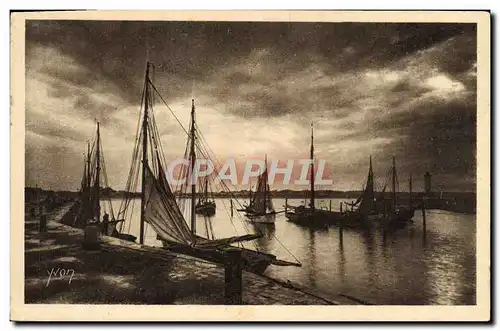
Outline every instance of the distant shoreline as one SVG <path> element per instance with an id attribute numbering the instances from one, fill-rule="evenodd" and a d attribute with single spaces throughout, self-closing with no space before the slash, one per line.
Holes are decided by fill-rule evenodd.
<path id="1" fill-rule="evenodd" d="M 423 192 L 412 192 L 412 202 L 416 205 L 420 203 L 425 198 L 427 208 L 434 209 L 439 209 L 463 213 L 476 213 L 476 192 L 431 192 L 426 194 Z M 73 200 L 79 198 L 79 192 L 67 191 L 50 191 L 39 188 L 25 187 L 25 201 L 29 201 L 47 199 L 53 200 L 54 199 Z M 319 190 L 315 192 L 316 199 L 356 199 L 361 196 L 362 191 L 341 191 Z M 279 190 L 271 191 L 272 198 L 307 199 L 311 196 L 308 191 Z M 111 199 L 140 198 L 141 194 L 136 192 L 132 193 L 121 191 L 115 191 L 110 188 L 101 188 L 101 197 Z M 249 200 L 249 191 L 243 190 L 244 191 L 226 192 L 216 192 L 211 195 L 215 199 L 232 198 L 245 200 Z M 407 205 L 411 202 L 409 192 L 398 192 L 397 195 L 398 204 L 403 204 Z M 376 193 L 378 199 L 392 199 L 392 192 L 386 192 L 384 193 Z M 181 197 L 190 198 L 190 194 L 183 194 Z M 195 197 L 199 197 L 203 194 L 198 193 Z"/>
<path id="2" fill-rule="evenodd" d="M 315 193 L 316 198 L 334 198 L 357 199 L 364 191 L 345 191 L 323 190 L 317 190 Z M 74 191 L 60 191 L 46 190 L 39 188 L 25 187 L 25 193 L 26 197 L 40 195 L 44 196 L 54 194 L 60 197 L 73 198 L 77 198 L 79 193 Z M 428 198 L 445 199 L 476 199 L 476 192 L 431 192 L 426 195 Z M 305 190 L 298 191 L 294 190 L 271 190 L 272 197 L 281 198 L 302 198 L 309 197 L 309 191 Z M 101 193 L 102 197 L 111 198 L 139 197 L 142 195 L 138 192 L 116 191 L 110 188 L 102 188 Z M 214 198 L 228 198 L 232 197 L 241 198 L 248 198 L 251 193 L 247 190 L 230 192 L 214 192 L 209 195 Z M 423 192 L 413 192 L 412 194 L 414 199 L 421 199 L 426 194 Z M 409 198 L 409 192 L 398 192 L 398 197 L 404 200 Z M 389 199 L 392 194 L 391 192 L 386 192 L 382 195 Z M 190 197 L 189 193 L 182 196 Z M 198 192 L 197 197 L 202 195 Z"/>

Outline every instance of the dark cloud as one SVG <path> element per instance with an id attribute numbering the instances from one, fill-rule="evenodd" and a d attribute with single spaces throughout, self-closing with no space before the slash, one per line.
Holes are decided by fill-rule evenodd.
<path id="1" fill-rule="evenodd" d="M 252 81 L 252 77 L 249 75 L 239 72 L 234 72 L 226 77 L 225 79 L 228 85 L 232 87 L 250 83 Z"/>
<path id="2" fill-rule="evenodd" d="M 64 126 L 57 125 L 57 121 L 48 121 L 42 118 L 36 118 L 36 116 L 30 115 L 30 120 L 26 124 L 26 130 L 46 138 L 47 139 L 54 139 L 58 141 L 71 140 L 79 142 L 84 141 L 89 138 L 82 134 L 76 129 Z"/>
<path id="3" fill-rule="evenodd" d="M 436 101 L 418 105 L 405 114 L 390 117 L 383 121 L 373 123 L 373 134 L 377 131 L 396 133 L 404 138 L 383 152 L 388 163 L 391 156 L 397 155 L 402 168 L 415 174 L 423 174 L 426 170 L 432 173 L 437 177 L 454 173 L 459 179 L 474 175 L 476 167 L 476 113 L 474 104 L 453 101 L 449 102 L 440 102 Z"/>
<path id="4" fill-rule="evenodd" d="M 74 109 L 80 112 L 83 118 L 91 119 L 99 119 L 100 123 L 107 124 L 111 119 L 110 115 L 112 115 L 119 107 L 114 104 L 110 104 L 105 101 L 99 101 L 92 97 L 92 94 L 86 94 L 82 93 L 76 97 L 74 104 Z"/>
<path id="5" fill-rule="evenodd" d="M 234 59 L 248 56 L 254 49 L 272 49 L 272 56 L 276 59 L 278 74 L 306 68 L 318 59 L 329 65 L 332 72 L 345 71 L 369 67 L 380 67 L 452 37 L 467 35 L 470 43 L 474 42 L 475 24 L 398 24 L 325 23 L 205 22 L 146 22 L 62 21 L 28 21 L 26 34 L 28 57 L 33 44 L 49 45 L 76 59 L 91 72 L 117 83 L 123 92 L 122 96 L 132 101 L 130 92 L 140 89 L 147 53 L 151 61 L 157 64 L 157 72 L 166 80 L 189 85 L 194 81 L 204 81 L 221 67 L 232 64 Z M 475 45 L 463 45 L 464 41 L 459 41 L 457 47 L 458 56 L 447 54 L 445 58 L 439 60 L 445 69 L 459 71 L 469 65 L 475 52 Z M 80 84 L 93 83 L 97 77 L 81 77 L 75 76 L 66 77 Z M 242 83 L 237 76 L 229 76 L 236 79 L 235 83 Z M 456 59 L 451 65 L 450 59 Z M 178 81 L 179 76 L 184 82 Z"/>
<path id="6" fill-rule="evenodd" d="M 475 167 L 476 108 L 475 101 L 476 26 L 472 24 L 377 23 L 193 22 L 28 21 L 26 28 L 27 77 L 39 80 L 48 86 L 47 97 L 68 103 L 68 113 L 79 120 L 99 118 L 103 125 L 113 127 L 116 133 L 130 138 L 129 117 L 138 115 L 123 110 L 138 107 L 144 79 L 145 64 L 147 59 L 155 64 L 154 81 L 162 96 L 170 104 L 193 97 L 202 99 L 204 107 L 212 107 L 221 113 L 237 117 L 243 122 L 285 120 L 282 126 L 299 124 L 306 131 L 311 120 L 325 122 L 323 134 L 316 141 L 325 148 L 334 142 L 349 142 L 353 148 L 380 141 L 365 153 L 377 155 L 381 167 L 388 165 L 391 155 L 397 155 L 401 168 L 414 172 L 430 171 L 451 182 L 454 175 L 457 187 L 473 187 Z M 70 137 L 76 141 L 90 139 L 78 132 L 78 127 L 60 123 L 49 116 L 43 117 L 28 108 L 27 129 L 41 136 L 58 138 Z M 350 178 L 357 179 L 366 166 L 364 158 L 362 164 L 350 164 L 340 168 Z M 437 79 L 457 87 L 458 93 L 440 97 L 439 86 L 430 84 Z M 158 116 L 163 128 L 172 129 L 161 111 Z M 29 148 L 30 157 L 35 158 L 36 150 Z M 52 50 L 42 54 L 40 48 Z"/>

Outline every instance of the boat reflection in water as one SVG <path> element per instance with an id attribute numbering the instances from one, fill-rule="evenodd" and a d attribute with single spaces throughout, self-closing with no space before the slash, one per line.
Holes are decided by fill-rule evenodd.
<path id="1" fill-rule="evenodd" d="M 282 268 L 270 266 L 264 274 L 286 281 L 287 280 L 304 288 L 313 290 L 326 298 L 336 299 L 340 293 L 355 297 L 371 303 L 392 305 L 415 304 L 474 305 L 476 300 L 476 271 L 476 216 L 435 210 L 427 210 L 427 235 L 423 237 L 422 216 L 420 211 L 415 211 L 414 223 L 406 228 L 383 232 L 378 230 L 369 237 L 360 230 L 343 229 L 341 236 L 338 227 L 333 227 L 323 230 L 314 230 L 288 222 L 283 214 L 277 214 L 275 225 L 246 223 L 247 227 L 259 226 L 264 236 L 252 242 L 260 250 L 285 257 L 292 253 L 304 265 L 300 268 Z M 214 232 L 222 236 L 226 233 L 232 233 L 230 218 L 222 209 L 224 204 L 229 205 L 229 200 L 217 199 L 217 215 L 211 218 Z M 146 243 L 161 246 L 151 228 L 147 228 Z M 201 232 L 204 227 L 204 216 L 198 215 L 196 221 Z M 332 208 L 339 208 L 343 199 L 332 199 Z M 132 224 L 131 233 L 138 234 L 139 222 Z M 273 198 L 276 206 L 284 205 L 284 199 Z M 235 223 L 238 233 L 245 231 Z M 298 205 L 301 201 L 297 199 L 290 202 Z M 118 206 L 121 200 L 115 200 Z"/>

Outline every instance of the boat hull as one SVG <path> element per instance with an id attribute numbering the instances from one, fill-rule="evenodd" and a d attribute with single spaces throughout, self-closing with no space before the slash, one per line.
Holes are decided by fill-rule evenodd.
<path id="1" fill-rule="evenodd" d="M 387 214 L 380 213 L 376 214 L 366 215 L 356 212 L 349 212 L 345 213 L 340 224 L 342 227 L 363 229 L 367 230 L 379 228 L 384 229 L 392 229 L 404 227 L 411 223 L 414 215 L 414 209 L 400 208 L 395 212 Z"/>
<path id="2" fill-rule="evenodd" d="M 262 252 L 250 250 L 245 248 L 239 248 L 231 246 L 222 247 L 217 249 L 208 249 L 186 246 L 172 245 L 165 241 L 162 240 L 163 248 L 170 251 L 191 256 L 215 263 L 225 265 L 227 260 L 227 255 L 225 252 L 225 248 L 237 249 L 241 250 L 242 262 L 242 268 L 247 271 L 258 274 L 262 274 L 272 262 L 276 260 L 276 256 L 274 255 Z"/>
<path id="3" fill-rule="evenodd" d="M 276 212 L 266 213 L 268 214 L 261 214 L 248 212 L 244 215 L 252 222 L 255 223 L 274 224 L 276 220 Z"/>
<path id="4" fill-rule="evenodd" d="M 215 215 L 216 211 L 216 207 L 215 203 L 208 203 L 206 204 L 198 205 L 195 207 L 195 211 L 198 215 L 199 214 L 206 216 L 210 216 Z"/>
<path id="5" fill-rule="evenodd" d="M 136 242 L 137 237 L 133 235 L 129 234 L 121 233 L 119 233 L 115 236 L 118 238 L 122 240 L 124 240 L 132 242 Z"/>
<path id="6" fill-rule="evenodd" d="M 317 227 L 328 227 L 326 226 L 337 224 L 341 221 L 342 215 L 340 212 L 337 212 L 319 209 L 301 208 L 295 208 L 295 210 L 285 212 L 285 215 L 288 221 L 302 226 Z"/>

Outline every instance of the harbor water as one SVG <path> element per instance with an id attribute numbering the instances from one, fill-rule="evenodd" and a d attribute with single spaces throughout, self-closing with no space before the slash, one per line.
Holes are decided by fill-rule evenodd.
<path id="1" fill-rule="evenodd" d="M 327 298 L 334 298 L 340 295 L 379 305 L 474 305 L 476 288 L 476 215 L 434 210 L 426 210 L 426 233 L 423 232 L 422 211 L 416 210 L 413 225 L 390 233 L 375 232 L 371 233 L 345 229 L 341 234 L 336 227 L 315 230 L 288 222 L 283 212 L 275 215 L 275 224 L 255 224 L 236 211 L 231 218 L 229 199 L 216 199 L 217 213 L 209 219 L 197 214 L 197 233 L 204 236 L 208 232 L 219 238 L 261 231 L 264 236 L 252 242 L 245 243 L 245 247 L 274 254 L 280 259 L 300 262 L 303 267 L 284 267 L 270 266 L 265 274 L 271 277 L 287 281 Z M 123 231 L 139 237 L 140 201 L 138 200 L 129 220 L 124 225 Z M 145 244 L 161 246 L 153 230 L 146 224 Z M 273 199 L 276 211 L 283 210 L 285 199 Z M 332 210 L 339 210 L 341 199 L 331 199 Z M 330 200 L 319 200 L 317 205 L 329 209 Z M 305 202 L 299 199 L 289 199 L 288 204 L 297 206 Z M 112 200 L 113 210 L 118 210 L 121 200 Z"/>

